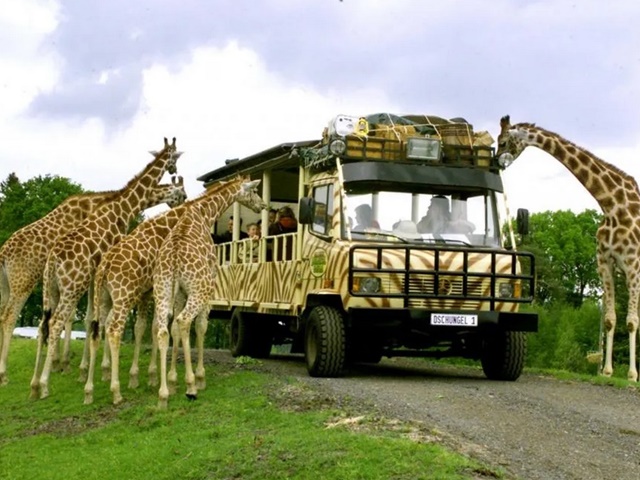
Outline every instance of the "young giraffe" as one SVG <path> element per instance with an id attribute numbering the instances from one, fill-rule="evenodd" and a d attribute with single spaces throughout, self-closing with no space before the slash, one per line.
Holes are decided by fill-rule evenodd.
<path id="1" fill-rule="evenodd" d="M 190 205 L 159 249 L 153 276 L 153 290 L 155 305 L 155 318 L 158 323 L 157 337 L 160 354 L 160 369 L 161 381 L 159 391 L 159 408 L 166 408 L 169 394 L 167 382 L 166 365 L 169 333 L 167 327 L 175 311 L 180 311 L 174 320 L 178 326 L 184 354 L 186 391 L 188 398 L 195 399 L 197 395 L 197 388 L 192 367 L 189 335 L 192 318 L 198 316 L 197 322 L 206 327 L 210 303 L 214 293 L 214 285 L 216 274 L 216 258 L 210 230 L 214 218 L 237 200 L 257 213 L 268 207 L 256 192 L 260 180 L 249 181 L 249 178 L 237 177 L 214 195 L 204 195 Z M 182 310 L 180 298 L 186 301 Z M 200 374 L 204 378 L 204 366 Z"/>
<path id="2" fill-rule="evenodd" d="M 95 323 L 99 323 L 100 331 L 104 327 L 106 331 L 107 344 L 105 345 L 102 366 L 104 379 L 110 378 L 114 405 L 122 401 L 119 378 L 119 349 L 128 314 L 134 306 L 138 305 L 134 330 L 135 340 L 134 355 L 130 372 L 129 388 L 138 388 L 139 356 L 142 339 L 146 326 L 148 310 L 152 302 L 153 272 L 158 251 L 163 242 L 188 208 L 195 202 L 202 201 L 201 196 L 173 209 L 145 221 L 110 249 L 103 258 L 96 272 L 94 286 L 94 324 L 92 330 L 96 331 Z M 100 337 L 92 334 L 89 373 L 85 387 L 85 403 L 93 403 L 93 381 L 95 365 L 95 354 L 99 345 Z M 156 361 L 157 343 L 155 335 L 152 335 L 153 346 L 149 367 L 149 385 L 157 385 L 157 359 Z M 169 380 L 176 384 L 176 362 L 178 346 L 174 340 L 174 352 L 169 373 Z M 222 183 L 217 183 L 209 188 L 202 196 L 217 195 L 221 189 L 228 187 Z M 198 349 L 202 349 L 204 340 L 202 329 L 196 328 Z M 199 368 L 203 368 L 203 354 L 199 353 Z M 109 355 L 112 359 L 111 370 L 109 374 Z M 204 383 L 200 383 L 198 388 L 204 388 Z"/>
<path id="3" fill-rule="evenodd" d="M 122 238 L 131 220 L 141 211 L 151 206 L 150 197 L 165 172 L 176 173 L 176 164 L 180 154 L 176 151 L 175 137 L 170 145 L 166 138 L 164 148 L 155 154 L 153 160 L 120 191 L 116 198 L 99 206 L 84 222 L 57 241 L 48 256 L 43 277 L 43 320 L 40 321 L 34 375 L 31 382 L 31 398 L 44 398 L 49 395 L 48 386 L 54 353 L 62 329 L 74 313 L 79 299 L 89 289 L 87 318 L 91 318 L 93 294 L 91 286 L 94 272 L 101 259 L 101 255 Z M 40 373 L 41 354 L 46 341 L 47 354 Z"/>
<path id="4" fill-rule="evenodd" d="M 638 326 L 638 303 L 640 292 L 640 209 L 640 191 L 634 178 L 617 167 L 608 163 L 582 148 L 553 133 L 529 123 L 511 125 L 509 115 L 501 118 L 501 132 L 498 138 L 498 156 L 504 160 L 514 161 L 528 145 L 537 147 L 550 154 L 567 167 L 592 195 L 601 207 L 604 217 L 596 235 L 598 271 L 603 284 L 604 322 L 607 334 L 603 375 L 611 376 L 613 372 L 612 349 L 616 321 L 614 273 L 616 264 L 625 275 L 629 296 L 626 322 L 629 335 L 629 361 L 628 380 L 637 381 L 638 375 L 636 365 L 636 338 Z"/>
<path id="5" fill-rule="evenodd" d="M 192 201 L 149 219 L 142 223 L 132 232 L 111 248 L 103 258 L 96 272 L 94 284 L 94 320 L 99 323 L 100 331 L 106 326 L 112 333 L 109 337 L 113 343 L 105 345 L 102 363 L 103 380 L 111 378 L 114 395 L 114 403 L 120 403 L 119 364 L 111 365 L 112 372 L 109 371 L 109 350 L 113 350 L 113 356 L 118 363 L 120 342 L 129 311 L 137 304 L 136 321 L 134 329 L 135 344 L 132 364 L 129 373 L 129 388 L 138 388 L 138 378 L 140 350 L 150 308 L 153 299 L 151 292 L 153 285 L 153 269 L 159 247 Z M 153 345 L 149 367 L 149 385 L 157 385 L 157 362 L 156 358 L 157 343 L 152 335 Z M 85 403 L 92 403 L 93 379 L 95 364 L 90 364 L 90 372 L 85 390 Z M 214 194 L 223 184 L 216 184 L 207 190 L 206 195 Z M 170 378 L 175 376 L 175 354 L 171 360 Z"/>
<path id="6" fill-rule="evenodd" d="M 184 187 L 184 182 L 182 177 L 178 177 L 178 181 L 172 176 L 172 183 L 158 186 L 150 198 L 150 205 L 165 203 L 172 209 L 177 207 L 183 204 L 187 196 Z M 85 340 L 82 360 L 80 366 L 80 380 L 85 382 L 89 360 L 89 342 Z M 68 367 L 69 353 L 70 336 L 66 333 L 65 340 L 64 359 Z M 86 316 L 84 321 L 88 340 L 90 333 L 91 321 L 91 317 Z M 94 276 L 95 278 L 105 260 L 106 255 L 103 255 Z M 120 241 L 108 249 L 107 254 L 118 246 L 123 241 Z M 95 316 L 97 312 L 87 309 L 87 313 Z M 97 309 L 96 303 L 92 302 L 93 310 Z M 92 288 L 95 292 L 96 281 L 94 280 Z M 70 322 L 67 323 L 70 332 Z M 140 308 L 147 308 L 143 304 Z"/>
<path id="7" fill-rule="evenodd" d="M 113 196 L 115 192 L 98 192 L 70 196 L 53 210 L 40 219 L 14 232 L 0 248 L 0 385 L 6 385 L 8 381 L 7 370 L 9 349 L 13 330 L 20 314 L 29 296 L 42 277 L 47 256 L 56 241 L 83 221 L 99 204 Z"/>

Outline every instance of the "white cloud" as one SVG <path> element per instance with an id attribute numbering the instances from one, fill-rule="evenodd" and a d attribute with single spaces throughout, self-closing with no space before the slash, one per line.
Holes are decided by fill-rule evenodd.
<path id="1" fill-rule="evenodd" d="M 184 176 L 188 195 L 193 196 L 204 190 L 197 177 L 224 164 L 225 159 L 245 156 L 284 142 L 319 138 L 329 119 L 338 113 L 357 113 L 373 110 L 397 110 L 383 93 L 370 88 L 362 89 L 357 84 L 345 86 L 344 90 L 319 92 L 306 85 L 292 84 L 269 69 L 254 52 L 233 42 L 223 48 L 207 47 L 196 48 L 188 60 L 177 68 L 173 65 L 157 64 L 144 71 L 143 102 L 141 107 L 128 128 L 108 135 L 101 121 L 94 119 L 72 123 L 61 120 L 30 119 L 5 113 L 0 122 L 8 137 L 0 147 L 0 158 L 5 159 L 0 176 L 4 177 L 14 170 L 23 181 L 37 175 L 56 174 L 68 177 L 90 190 L 111 190 L 120 188 L 150 160 L 147 151 L 161 148 L 163 137 L 177 137 L 178 149 L 186 151 L 179 163 L 179 173 Z M 22 77 L 30 74 L 28 69 L 16 69 Z"/>
<path id="2" fill-rule="evenodd" d="M 247 41 L 222 41 L 194 47 L 185 54 L 156 58 L 156 63 L 143 70 L 142 104 L 132 119 L 118 130 L 110 128 L 97 119 L 68 120 L 73 117 L 30 117 L 26 115 L 29 104 L 37 94 L 60 86 L 59 69 L 65 59 L 59 57 L 49 35 L 59 27 L 60 11 L 54 2 L 19 1 L 0 11 L 0 39 L 9 47 L 0 52 L 0 126 L 3 136 L 0 146 L 0 180 L 14 170 L 23 181 L 36 175 L 55 174 L 66 176 L 92 190 L 116 189 L 121 187 L 151 159 L 146 151 L 161 148 L 163 137 L 177 136 L 178 147 L 186 152 L 178 164 L 190 197 L 200 193 L 203 187 L 195 178 L 224 164 L 224 159 L 247 156 L 280 143 L 318 138 L 329 119 L 338 114 L 365 114 L 377 112 L 418 113 L 421 107 L 431 114 L 446 114 L 458 92 L 429 90 L 429 103 L 415 101 L 410 112 L 398 104 L 403 92 L 387 91 L 364 75 L 348 79 L 339 74 L 331 81 L 318 82 L 295 80 L 281 68 L 285 58 L 274 59 L 247 47 Z M 548 210 L 598 208 L 591 196 L 559 162 L 540 151 L 531 148 L 505 172 L 506 190 L 512 209 L 525 206 L 534 212 Z M 388 30 L 376 30 L 393 16 L 407 11 L 408 2 L 399 2 L 392 13 L 381 4 L 367 5 L 371 41 L 393 47 L 394 57 L 375 47 L 383 69 L 394 75 L 408 77 L 395 57 L 409 56 L 417 67 L 442 55 L 433 45 L 406 45 Z M 633 146 L 615 149 L 602 143 L 585 146 L 639 179 L 640 137 Z M 307 67 L 316 66 L 334 57 L 342 62 L 371 59 L 362 58 L 356 36 L 328 39 L 335 43 L 330 58 L 310 58 Z M 525 102 L 513 102 L 511 112 L 497 111 L 494 124 L 476 124 L 476 130 L 489 129 L 496 136 L 499 116 L 512 112 L 515 121 L 537 121 L 537 118 L 515 118 L 531 114 Z M 93 82 L 109 83 L 120 74 L 120 64 L 93 72 Z M 480 108 L 490 113 L 498 97 L 479 95 L 469 105 L 469 111 Z M 452 21 L 463 9 L 464 2 L 457 2 L 458 8 L 439 7 L 433 13 L 441 20 Z M 507 42 L 504 52 L 497 52 L 505 62 L 518 53 L 517 43 Z M 420 69 L 414 78 L 415 93 L 422 92 L 426 79 Z M 505 16 L 514 12 L 514 3 L 504 1 L 499 4 Z M 573 112 L 556 116 L 559 121 L 571 126 Z M 530 18 L 536 18 L 543 12 L 533 4 L 527 11 Z M 590 23 L 594 18 L 593 12 L 585 7 L 580 14 Z M 627 90 L 637 88 L 630 84 L 615 93 L 626 98 Z M 489 21 L 497 7 L 493 4 L 482 19 Z M 555 16 L 570 17 L 571 9 L 563 9 Z M 346 1 L 337 11 L 357 8 Z M 130 30 L 131 37 L 142 38 L 145 32 Z M 409 24 L 423 17 L 402 17 Z M 637 62 L 630 62 L 625 68 L 638 70 Z M 484 72 L 472 71 L 474 78 L 481 78 Z M 462 19 L 470 23 L 468 7 Z M 351 42 L 336 48 L 345 38 Z M 465 55 L 450 57 L 463 61 Z M 620 60 L 612 54 L 611 63 Z M 440 72 L 455 75 L 456 70 Z M 344 12 L 345 23 L 351 17 Z M 475 3 L 474 9 L 486 8 Z M 454 115 L 468 115 L 466 110 Z M 439 21 L 439 29 L 447 26 Z"/>

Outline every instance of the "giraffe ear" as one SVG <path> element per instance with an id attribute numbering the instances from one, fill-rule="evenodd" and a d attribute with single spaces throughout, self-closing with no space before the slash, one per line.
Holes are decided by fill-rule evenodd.
<path id="1" fill-rule="evenodd" d="M 157 157 L 159 154 L 159 152 L 157 151 L 149 151 L 149 152 L 152 156 Z"/>
<path id="2" fill-rule="evenodd" d="M 172 154 L 172 157 L 177 160 L 178 158 L 179 160 L 180 156 L 185 152 L 176 152 Z"/>
<path id="3" fill-rule="evenodd" d="M 262 180 L 258 179 L 252 181 L 244 182 L 242 186 L 243 191 L 248 192 L 253 190 L 257 188 L 261 181 Z"/>

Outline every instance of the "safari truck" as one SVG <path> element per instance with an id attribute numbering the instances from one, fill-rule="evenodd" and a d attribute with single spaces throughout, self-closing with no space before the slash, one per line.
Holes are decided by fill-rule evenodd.
<path id="1" fill-rule="evenodd" d="M 383 113 L 365 116 L 338 115 L 330 121 L 319 139 L 280 144 L 245 158 L 227 161 L 225 165 L 198 178 L 206 186 L 243 174 L 261 180 L 261 193 L 266 203 L 280 208 L 280 214 L 294 211 L 293 230 L 283 233 L 270 230 L 267 210 L 260 217 L 262 236 L 240 239 L 240 224 L 234 220 L 232 242 L 216 244 L 218 270 L 211 316 L 230 319 L 230 352 L 235 356 L 268 357 L 274 345 L 290 345 L 291 352 L 304 354 L 309 375 L 325 377 L 340 376 L 352 362 L 378 362 L 384 357 L 460 357 L 479 361 L 488 379 L 516 380 L 522 372 L 526 353 L 526 333 L 538 331 L 538 316 L 533 313 L 519 312 L 519 306 L 533 301 L 535 266 L 533 254 L 516 251 L 513 230 L 503 239 L 508 217 L 499 162 L 489 132 L 474 132 L 473 126 L 463 119 L 449 119 L 427 115 L 396 115 Z M 526 234 L 528 211 L 518 210 L 516 230 Z M 245 225 L 252 219 L 235 204 L 225 214 L 236 219 L 245 216 Z"/>

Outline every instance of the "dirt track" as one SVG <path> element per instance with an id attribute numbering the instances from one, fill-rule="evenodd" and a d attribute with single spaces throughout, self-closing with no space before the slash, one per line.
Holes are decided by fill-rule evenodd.
<path id="1" fill-rule="evenodd" d="M 524 374 L 517 382 L 497 382 L 486 380 L 479 370 L 446 366 L 414 360 L 386 359 L 378 365 L 363 365 L 355 367 L 343 378 L 334 379 L 312 378 L 308 376 L 302 358 L 297 356 L 284 356 L 264 361 L 258 368 L 296 378 L 314 389 L 357 402 L 361 407 L 378 410 L 388 418 L 421 422 L 449 446 L 508 472 L 509 478 L 526 479 L 596 479 L 637 480 L 640 476 L 640 392 L 635 389 L 621 389 Z M 234 361 L 226 352 L 220 352 L 219 361 Z"/>

